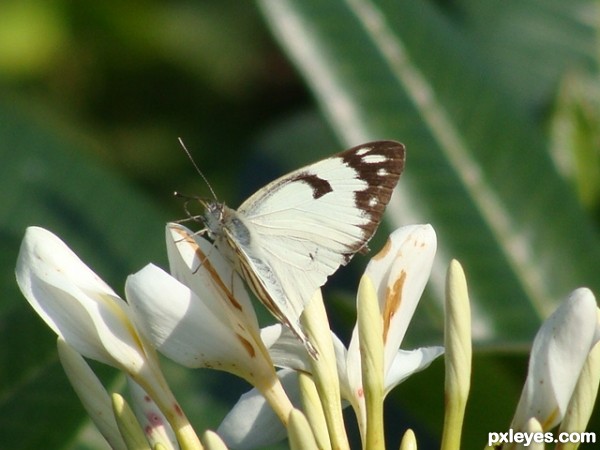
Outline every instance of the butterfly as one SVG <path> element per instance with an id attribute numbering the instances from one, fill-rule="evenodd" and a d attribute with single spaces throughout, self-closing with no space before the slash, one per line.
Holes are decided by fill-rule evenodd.
<path id="1" fill-rule="evenodd" d="M 218 201 L 204 202 L 205 213 L 195 218 L 204 223 L 206 233 L 220 252 L 234 267 L 269 311 L 301 340 L 310 354 L 316 358 L 318 353 L 302 329 L 299 319 L 305 306 L 333 272 L 350 261 L 356 252 L 368 250 L 366 246 L 378 227 L 387 204 L 403 170 L 405 162 L 405 146 L 395 141 L 376 141 L 357 146 L 289 173 L 271 182 L 252 195 L 235 210 Z"/>

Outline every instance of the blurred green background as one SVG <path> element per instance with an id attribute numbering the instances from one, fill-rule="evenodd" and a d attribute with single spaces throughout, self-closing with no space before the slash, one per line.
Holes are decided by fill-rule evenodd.
<path id="1" fill-rule="evenodd" d="M 127 275 L 151 261 L 165 267 L 164 222 L 184 218 L 182 203 L 171 192 L 208 196 L 209 192 L 176 141 L 181 136 L 220 199 L 234 206 L 275 176 L 353 145 L 376 139 L 397 139 L 407 144 L 408 164 L 385 224 L 371 246 L 376 250 L 389 230 L 404 223 L 431 222 L 438 233 L 439 251 L 431 282 L 411 328 L 404 348 L 441 343 L 443 279 L 449 258 L 458 258 L 466 269 L 474 307 L 474 335 L 477 345 L 464 448 L 482 448 L 489 431 L 502 431 L 509 425 L 526 373 L 526 351 L 540 323 L 572 289 L 585 285 L 600 293 L 598 224 L 600 219 L 600 96 L 598 72 L 598 2 L 590 0 L 388 1 L 261 1 L 81 2 L 29 0 L 3 0 L 0 5 L 0 274 L 3 288 L 0 305 L 0 448 L 40 449 L 104 448 L 90 429 L 56 359 L 54 338 L 26 304 L 16 288 L 13 271 L 20 240 L 27 225 L 41 225 L 57 233 L 119 293 Z M 443 405 L 443 365 L 440 361 L 396 389 L 387 400 L 389 445 L 395 448 L 405 428 L 414 427 L 423 448 L 434 448 L 440 437 Z M 181 370 L 165 361 L 169 378 L 198 430 L 214 428 L 247 386 L 219 373 Z M 333 278 L 326 296 L 333 325 L 343 339 L 348 339 L 354 320 L 352 291 L 368 258 L 360 257 Z M 99 368 L 108 383 L 120 381 L 111 370 Z M 589 429 L 600 432 L 598 416 Z"/>

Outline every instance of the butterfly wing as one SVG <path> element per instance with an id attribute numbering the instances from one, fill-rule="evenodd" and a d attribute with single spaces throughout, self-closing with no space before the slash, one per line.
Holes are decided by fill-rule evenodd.
<path id="1" fill-rule="evenodd" d="M 347 263 L 356 252 L 364 248 L 378 227 L 381 217 L 404 167 L 405 151 L 403 144 L 391 141 L 378 141 L 361 145 L 290 173 L 270 183 L 245 201 L 237 210 L 238 217 L 244 221 L 248 239 L 242 242 L 234 235 L 233 240 L 246 271 L 245 278 L 254 278 L 251 282 L 256 293 L 278 318 L 285 317 L 288 323 L 299 324 L 299 317 L 305 305 L 338 267 Z"/>

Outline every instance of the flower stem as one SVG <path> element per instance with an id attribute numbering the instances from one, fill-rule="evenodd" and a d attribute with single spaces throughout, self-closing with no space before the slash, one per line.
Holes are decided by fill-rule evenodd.
<path id="1" fill-rule="evenodd" d="M 339 379 L 337 371 L 336 359 L 327 316 L 321 292 L 319 289 L 305 309 L 301 321 L 310 339 L 316 345 L 320 355 L 318 360 L 312 360 L 312 371 L 314 382 L 320 398 L 324 416 L 327 424 L 331 449 L 349 449 L 349 444 L 344 425 L 342 412 Z"/>
<path id="2" fill-rule="evenodd" d="M 255 380 L 255 386 L 265 398 L 283 424 L 283 425 L 287 427 L 290 413 L 293 409 L 293 406 L 275 373 L 270 379 L 260 377 Z"/>
<path id="3" fill-rule="evenodd" d="M 383 411 L 383 400 L 384 396 L 383 379 L 384 354 L 383 343 L 383 323 L 376 293 L 372 281 L 367 275 L 363 275 L 360 281 L 358 292 L 357 311 L 357 319 L 360 347 L 362 375 L 366 414 L 366 437 L 363 443 L 363 448 L 371 450 L 385 450 Z"/>

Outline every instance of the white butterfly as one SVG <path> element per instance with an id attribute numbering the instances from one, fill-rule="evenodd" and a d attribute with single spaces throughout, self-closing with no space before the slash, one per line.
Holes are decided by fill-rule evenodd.
<path id="1" fill-rule="evenodd" d="M 358 146 L 292 172 L 268 184 L 242 203 L 237 211 L 217 202 L 204 203 L 206 210 L 204 216 L 198 217 L 205 224 L 208 235 L 223 256 L 230 261 L 261 301 L 277 319 L 288 326 L 315 358 L 317 353 L 300 326 L 300 317 L 306 304 L 339 266 L 347 264 L 356 252 L 364 249 L 380 223 L 383 212 L 404 167 L 405 151 L 403 144 L 392 141 L 377 141 Z"/>

